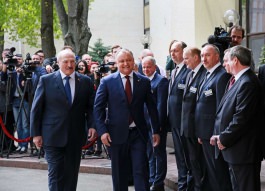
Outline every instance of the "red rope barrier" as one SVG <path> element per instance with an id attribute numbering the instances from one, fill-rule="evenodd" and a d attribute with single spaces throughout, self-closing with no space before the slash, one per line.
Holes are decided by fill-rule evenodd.
<path id="1" fill-rule="evenodd" d="M 88 144 L 83 146 L 82 149 L 87 149 L 93 145 L 94 145 L 95 141 L 96 143 L 97 137 L 96 137 L 92 139 Z"/>
<path id="2" fill-rule="evenodd" d="M 31 137 L 28 137 L 24 139 L 18 139 L 9 133 L 4 124 L 1 115 L 0 117 L 0 124 L 2 128 L 2 129 L 6 136 L 13 140 L 17 142 L 29 142 L 31 139 Z"/>
<path id="3" fill-rule="evenodd" d="M 31 137 L 28 137 L 24 139 L 18 139 L 9 133 L 4 124 L 1 115 L 0 117 L 0 125 L 2 128 L 2 129 L 6 136 L 13 140 L 17 142 L 29 142 L 31 139 Z M 88 149 L 90 147 L 96 142 L 97 138 L 98 137 L 96 137 L 92 139 L 88 144 L 83 146 L 82 149 Z"/>

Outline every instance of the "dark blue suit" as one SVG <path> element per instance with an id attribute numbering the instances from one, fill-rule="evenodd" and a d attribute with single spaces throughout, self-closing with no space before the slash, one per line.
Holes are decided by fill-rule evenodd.
<path id="1" fill-rule="evenodd" d="M 157 109 L 152 97 L 151 91 L 150 80 L 139 74 L 133 73 L 133 92 L 131 104 L 128 103 L 120 73 L 116 72 L 101 79 L 101 82 L 98 88 L 96 95 L 94 107 L 94 115 L 97 131 L 100 136 L 105 133 L 109 133 L 112 141 L 111 144 L 111 158 L 113 183 L 114 191 L 123 191 L 128 190 L 128 158 L 131 158 L 133 171 L 135 190 L 149 190 L 148 177 L 148 164 L 146 152 L 148 134 L 148 130 L 144 116 L 144 105 L 146 104 L 149 114 L 151 117 L 151 121 L 154 134 L 159 133 L 159 125 Z M 129 130 L 129 118 L 130 114 L 136 126 L 133 130 Z M 108 107 L 108 116 L 106 116 L 105 108 Z"/>
<path id="2" fill-rule="evenodd" d="M 203 152 L 207 170 L 207 176 L 205 184 L 209 185 L 211 188 L 211 190 L 230 190 L 231 188 L 227 164 L 224 161 L 222 157 L 215 159 L 215 153 L 214 146 L 210 145 L 210 139 L 214 132 L 215 115 L 218 106 L 224 94 L 227 83 L 231 75 L 226 72 L 222 65 L 220 65 L 215 69 L 205 82 L 200 85 L 198 93 L 196 106 L 195 113 L 195 130 L 196 136 L 202 140 L 202 144 Z"/>
<path id="3" fill-rule="evenodd" d="M 50 190 L 58 190 L 71 191 L 76 190 L 77 180 L 81 155 L 81 148 L 84 144 L 86 140 L 86 119 L 87 121 L 88 127 L 93 127 L 93 119 L 92 115 L 94 95 L 93 85 L 89 77 L 75 73 L 75 92 L 72 105 L 68 104 L 67 97 L 65 92 L 62 78 L 60 72 L 58 71 L 54 73 L 42 76 L 37 87 L 34 98 L 31 111 L 30 124 L 31 136 L 42 136 L 43 140 L 43 146 L 45 151 L 45 155 L 48 162 L 49 180 L 49 186 Z"/>
<path id="4" fill-rule="evenodd" d="M 260 170 L 262 158 L 262 145 L 260 143 L 261 133 L 264 128 L 264 123 L 261 122 L 264 118 L 264 114 L 260 111 L 264 111 L 263 104 L 264 100 L 261 86 L 254 72 L 248 69 L 239 78 L 223 97 L 217 110 L 215 125 L 215 134 L 220 135 L 220 141 L 226 148 L 220 152 L 220 150 L 216 149 L 218 155 L 222 154 L 225 160 L 229 165 L 229 170 L 231 178 L 233 184 L 233 188 L 238 188 L 234 190 L 260 190 Z M 264 140 L 264 133 L 262 139 Z"/>
<path id="5" fill-rule="evenodd" d="M 187 78 L 184 92 L 182 105 L 181 128 L 180 133 L 181 131 L 181 135 L 185 137 L 186 139 L 187 146 L 189 155 L 191 171 L 192 172 L 192 176 L 194 180 L 194 190 L 197 191 L 202 190 L 203 165 L 202 161 L 202 149 L 195 134 L 195 109 L 196 105 L 197 91 L 199 91 L 199 86 L 201 83 L 205 75 L 206 71 L 206 70 L 202 64 L 200 68 L 191 81 L 191 77 L 192 71 L 189 72 Z"/>
<path id="6" fill-rule="evenodd" d="M 40 76 L 47 74 L 47 72 L 45 68 L 41 66 L 37 66 L 35 70 L 34 71 L 33 75 L 32 76 L 32 92 L 34 96 L 34 94 L 36 89 L 40 78 Z"/>
<path id="7" fill-rule="evenodd" d="M 146 119 L 149 127 L 149 138 L 147 147 L 148 151 L 149 165 L 149 183 L 151 183 L 155 186 L 159 186 L 163 187 L 167 171 L 167 162 L 166 145 L 167 131 L 166 126 L 167 110 L 168 87 L 168 81 L 167 79 L 156 72 L 151 82 L 152 95 L 155 101 L 157 108 L 159 116 L 159 120 L 161 129 L 160 136 L 160 143 L 157 147 L 153 147 L 152 135 L 152 131 L 151 127 L 150 118 L 147 111 Z"/>
<path id="8" fill-rule="evenodd" d="M 187 75 L 190 70 L 186 68 L 188 67 L 184 64 L 175 78 L 173 83 L 174 84 L 170 85 L 168 99 L 168 120 L 169 126 L 172 132 L 172 134 L 174 145 L 176 161 L 178 169 L 178 188 L 180 191 L 185 190 L 187 189 L 189 178 L 187 178 L 189 173 L 189 166 L 188 162 L 189 162 L 187 150 L 185 137 L 181 136 L 180 133 L 181 125 L 181 121 L 182 103 L 186 80 Z M 174 75 L 176 69 L 175 69 L 170 73 Z M 172 80 L 173 79 L 171 79 L 170 84 Z"/>

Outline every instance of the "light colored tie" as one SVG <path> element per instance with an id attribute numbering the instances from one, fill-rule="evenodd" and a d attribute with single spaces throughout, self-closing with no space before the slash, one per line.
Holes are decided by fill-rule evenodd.
<path id="1" fill-rule="evenodd" d="M 175 70 L 171 78 L 170 88 L 171 88 L 174 82 L 177 75 L 178 69 L 180 67 L 176 66 Z"/>
<path id="2" fill-rule="evenodd" d="M 192 70 L 191 76 L 190 76 L 188 85 L 190 85 L 191 81 L 192 83 L 193 77 L 195 72 L 193 71 Z"/>

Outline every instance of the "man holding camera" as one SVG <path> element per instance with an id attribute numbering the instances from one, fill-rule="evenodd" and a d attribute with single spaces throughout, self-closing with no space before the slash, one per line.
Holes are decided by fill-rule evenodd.
<path id="1" fill-rule="evenodd" d="M 237 45 L 241 45 L 242 41 L 244 37 L 244 33 L 245 31 L 242 27 L 238 25 L 236 25 L 232 26 L 229 30 L 228 33 L 231 38 L 230 47 L 237 46 Z"/>
<path id="2" fill-rule="evenodd" d="M 13 134 L 14 130 L 13 125 L 14 121 L 13 116 L 11 104 L 8 104 L 7 106 L 6 99 L 6 81 L 2 81 L 0 77 L 0 115 L 2 118 L 5 124 L 5 126 L 10 134 Z M 3 134 L 2 128 L 0 128 L 1 135 L 0 140 L 0 152 L 2 153 L 8 149 L 11 144 L 11 149 L 7 152 L 16 150 L 16 148 L 14 144 L 14 141 Z M 1 74 L 3 67 L 3 63 L 0 59 L 0 74 Z M 4 54 L 3 59 L 5 55 Z"/>
<path id="3" fill-rule="evenodd" d="M 47 74 L 47 73 L 46 69 L 42 66 L 41 61 L 41 56 L 40 58 L 39 54 L 35 54 L 33 55 L 32 56 L 32 63 L 35 67 L 35 69 L 32 75 L 32 90 L 33 94 L 34 94 L 37 87 L 37 85 L 39 81 L 40 76 Z"/>
<path id="4" fill-rule="evenodd" d="M 228 34 L 231 38 L 231 42 L 230 43 L 229 48 L 239 45 L 241 45 L 242 42 L 244 38 L 244 34 L 245 32 L 244 28 L 238 25 L 235 25 L 233 26 L 229 29 Z M 251 70 L 255 71 L 255 64 L 253 59 L 253 55 L 250 56 L 252 56 L 251 60 L 251 64 L 250 66 Z"/>
<path id="5" fill-rule="evenodd" d="M 23 74 L 23 71 L 21 67 L 23 63 L 23 59 L 21 54 L 17 54 L 13 57 L 12 53 L 8 56 L 11 58 L 5 58 L 1 76 L 2 81 L 8 81 L 9 76 L 11 78 L 11 82 L 10 86 L 10 92 L 8 92 L 9 96 L 9 100 L 12 105 L 13 113 L 16 125 L 17 135 L 18 135 L 18 139 L 24 139 L 28 137 L 29 137 L 29 105 L 24 93 L 25 78 Z M 21 154 L 26 153 L 28 148 L 28 142 L 19 142 L 16 151 L 20 153 Z M 17 63 L 12 63 L 15 62 Z"/>

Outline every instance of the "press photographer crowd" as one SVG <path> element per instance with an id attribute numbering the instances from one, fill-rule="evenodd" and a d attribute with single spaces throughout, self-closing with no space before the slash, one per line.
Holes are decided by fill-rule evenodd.
<path id="1" fill-rule="evenodd" d="M 240 26 L 234 25 L 227 30 L 217 26 L 212 34 L 201 48 L 187 45 L 184 41 L 174 40 L 169 44 L 167 60 L 164 67 L 157 63 L 153 52 L 149 49 L 139 50 L 140 56 L 136 59 L 132 52 L 118 45 L 112 46 L 111 51 L 105 55 L 102 63 L 94 62 L 89 53 L 78 57 L 70 46 L 63 47 L 54 58 L 46 58 L 42 50 L 24 56 L 16 52 L 15 48 L 4 49 L 0 66 L 1 77 L 0 90 L 0 113 L 8 133 L 21 141 L 15 141 L 1 129 L 1 154 L 28 154 L 45 157 L 48 164 L 48 185 L 50 190 L 76 190 L 81 155 L 101 156 L 104 148 L 111 161 L 113 191 L 128 191 L 128 185 L 133 184 L 136 191 L 164 191 L 167 171 L 167 135 L 171 131 L 174 147 L 174 152 L 177 168 L 177 185 L 179 191 L 257 191 L 261 190 L 260 175 L 261 163 L 265 156 L 265 95 L 265 67 L 261 66 L 256 74 L 251 50 L 241 45 L 246 31 Z M 95 140 L 97 144 L 82 151 L 82 146 Z M 32 136 L 31 142 L 22 141 Z"/>

